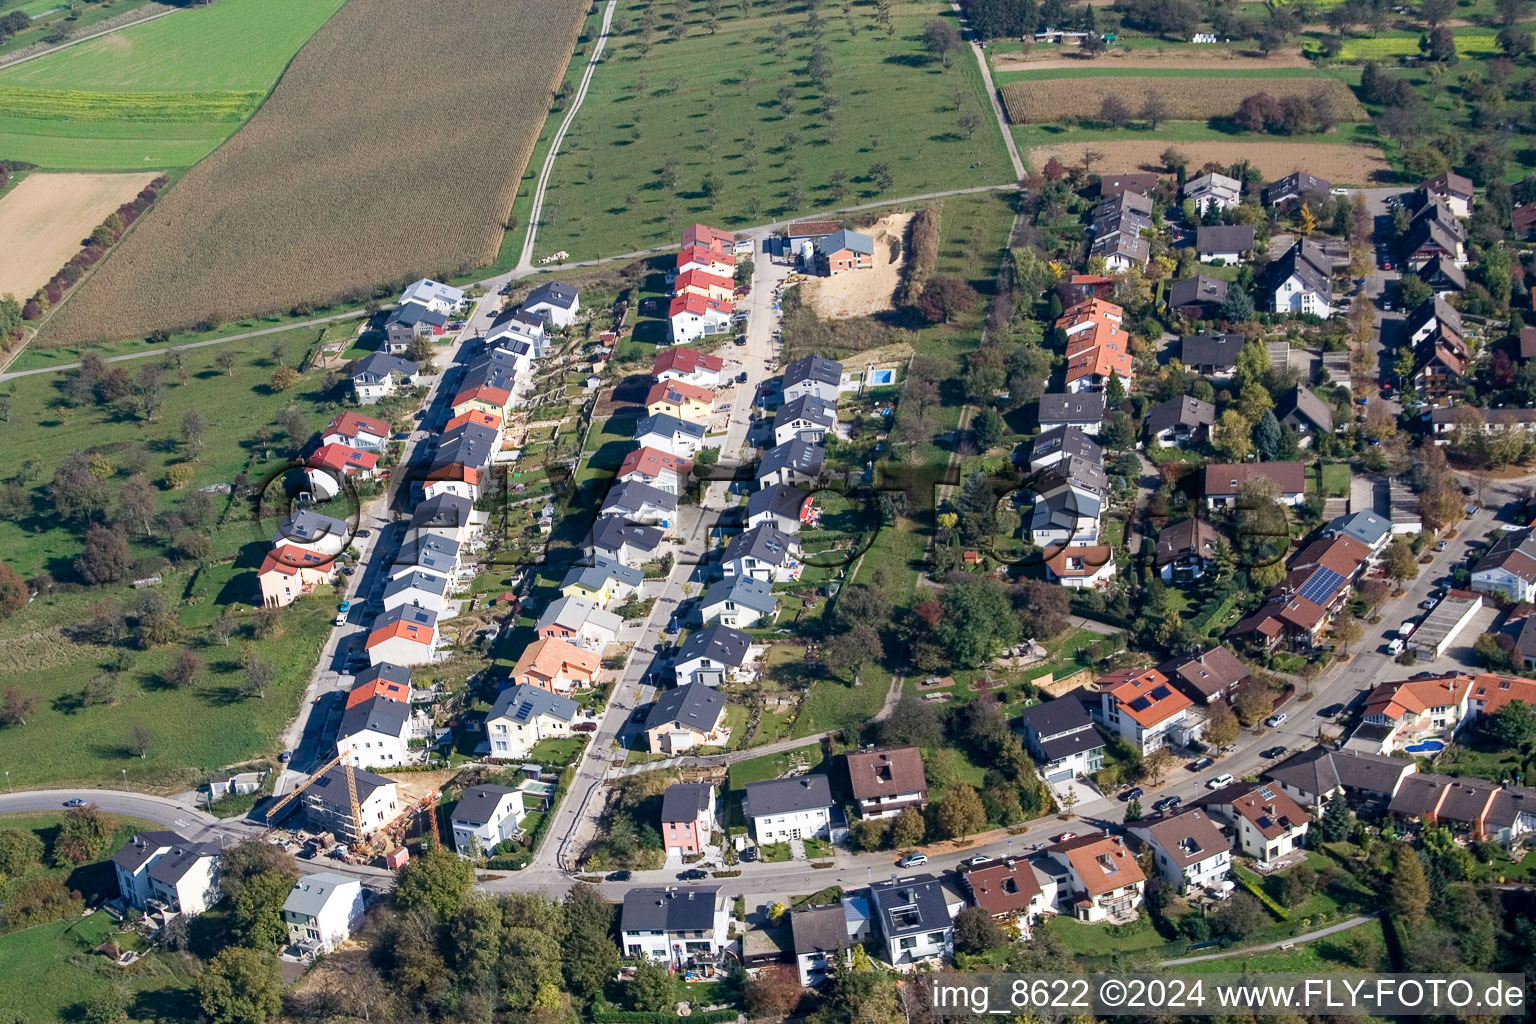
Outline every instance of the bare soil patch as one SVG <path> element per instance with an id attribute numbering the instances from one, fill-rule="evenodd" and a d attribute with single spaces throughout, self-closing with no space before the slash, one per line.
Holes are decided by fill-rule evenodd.
<path id="1" fill-rule="evenodd" d="M 158 172 L 124 174 L 30 174 L 0 201 L 0 295 L 11 294 L 23 302 L 40 288 L 79 251 L 86 237 L 123 203 L 133 198 Z"/>
<path id="2" fill-rule="evenodd" d="M 1036 47 L 1028 55 L 1019 51 L 993 54 L 993 70 L 998 71 L 1027 71 L 1094 67 L 1129 68 L 1265 70 L 1279 68 L 1312 66 L 1296 48 L 1276 52 L 1268 59 L 1248 56 L 1244 52 L 1227 49 L 1201 49 L 1186 47 L 1162 49 L 1112 50 L 1097 58 L 1073 56 L 1074 50 L 1055 47 Z"/>
<path id="3" fill-rule="evenodd" d="M 1017 124 L 1057 122 L 1070 119 L 1094 119 L 1099 117 L 1104 99 L 1117 95 L 1134 112 L 1149 93 L 1156 93 L 1164 99 L 1170 120 L 1206 120 L 1231 116 L 1246 97 L 1263 91 L 1278 100 L 1292 96 L 1306 99 L 1320 92 L 1329 96 L 1335 117 L 1341 121 L 1361 121 L 1368 117 L 1363 107 L 1344 83 L 1330 78 L 1228 78 L 1209 76 L 1148 77 L 1063 78 L 1010 82 L 999 89 L 1010 123 Z"/>
<path id="4" fill-rule="evenodd" d="M 1189 156 L 1192 168 L 1210 161 L 1226 165 L 1245 159 L 1262 171 L 1267 179 L 1274 179 L 1302 169 L 1340 185 L 1371 185 L 1387 181 L 1393 172 L 1380 148 L 1343 144 L 1323 144 L 1246 141 L 1176 142 L 1145 140 L 1077 142 L 1036 147 L 1030 151 L 1029 161 L 1033 167 L 1040 167 L 1053 156 L 1069 165 L 1080 162 L 1085 151 L 1092 150 L 1103 155 L 1098 167 L 1165 171 L 1159 155 L 1171 145 Z"/>
<path id="5" fill-rule="evenodd" d="M 907 226 L 915 214 L 897 213 L 882 218 L 872 226 L 859 230 L 875 239 L 874 268 L 868 271 L 850 271 L 831 277 L 812 278 L 802 285 L 806 299 L 821 318 L 834 320 L 873 315 L 895 309 L 895 292 L 900 284 L 905 257 L 904 242 Z"/>

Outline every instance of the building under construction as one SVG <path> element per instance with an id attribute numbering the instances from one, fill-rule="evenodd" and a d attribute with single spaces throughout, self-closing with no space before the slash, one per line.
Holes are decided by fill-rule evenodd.
<path id="1" fill-rule="evenodd" d="M 279 824 L 301 795 L 309 831 L 329 834 L 349 849 L 355 859 L 388 853 L 403 842 L 419 822 L 419 815 L 426 814 L 425 830 L 437 832 L 435 808 L 439 792 L 432 772 L 413 782 L 402 795 L 401 785 L 394 780 L 357 768 L 336 757 L 268 808 L 267 823 Z"/>

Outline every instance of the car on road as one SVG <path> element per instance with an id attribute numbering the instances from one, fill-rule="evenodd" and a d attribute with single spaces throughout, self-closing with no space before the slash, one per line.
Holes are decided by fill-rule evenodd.
<path id="1" fill-rule="evenodd" d="M 350 599 L 344 599 L 339 603 L 338 610 L 341 613 L 347 613 L 351 607 L 351 603 Z"/>
<path id="2" fill-rule="evenodd" d="M 1054 837 L 1052 842 L 1060 843 L 1069 841 L 1077 838 L 1077 834 L 1074 832 L 1067 831 L 1069 832 L 1064 832 Z"/>
<path id="3" fill-rule="evenodd" d="M 1209 757 L 1201 757 L 1196 760 L 1191 762 L 1186 766 L 1189 771 L 1194 772 L 1198 772 L 1210 767 L 1214 764 L 1214 760 Z"/>
<path id="4" fill-rule="evenodd" d="M 624 882 L 629 880 L 632 876 L 630 870 L 616 870 L 606 875 L 604 880 L 614 882 Z"/>
<path id="5" fill-rule="evenodd" d="M 64 803 L 64 806 L 71 808 L 82 807 L 86 805 L 86 801 L 84 799 L 76 797 L 69 800 Z"/>
<path id="6" fill-rule="evenodd" d="M 1221 789 L 1233 783 L 1234 779 L 1232 775 L 1227 772 L 1209 779 L 1206 784 L 1206 788 L 1213 790 Z"/>
<path id="7" fill-rule="evenodd" d="M 1320 717 L 1329 718 L 1335 717 L 1343 711 L 1346 706 L 1341 703 L 1335 703 L 1322 708 L 1318 713 Z"/>
<path id="8" fill-rule="evenodd" d="M 1434 548 L 1435 552 L 1442 552 L 1448 549 L 1448 541 L 1442 540 L 1437 542 Z"/>
<path id="9" fill-rule="evenodd" d="M 1419 607 L 1423 609 L 1430 610 L 1434 608 L 1438 603 L 1436 599 L 1431 597 L 1419 603 Z"/>
<path id="10" fill-rule="evenodd" d="M 737 376 L 737 384 L 745 384 L 748 380 L 748 373 L 744 371 Z"/>
<path id="11" fill-rule="evenodd" d="M 1405 642 L 1401 637 L 1397 637 L 1390 640 L 1386 647 L 1386 655 L 1394 657 L 1402 653 L 1405 647 Z"/>
<path id="12" fill-rule="evenodd" d="M 1128 802 L 1132 800 L 1140 799 L 1144 794 L 1142 787 L 1137 786 L 1128 789 L 1119 794 L 1118 799 L 1122 802 Z"/>
<path id="13" fill-rule="evenodd" d="M 965 864 L 969 866 L 976 866 L 990 862 L 992 858 L 983 854 L 978 854 L 965 860 Z"/>
<path id="14" fill-rule="evenodd" d="M 680 872 L 677 876 L 679 880 L 686 881 L 702 880 L 708 877 L 708 872 L 702 869 L 695 868 Z"/>
<path id="15" fill-rule="evenodd" d="M 1171 795 L 1160 799 L 1153 804 L 1152 808 L 1154 812 L 1160 812 L 1172 809 L 1180 805 L 1182 801 L 1180 797 L 1176 795 Z"/>
<path id="16" fill-rule="evenodd" d="M 1277 727 L 1287 720 L 1287 714 L 1283 712 L 1279 712 L 1272 715 L 1265 720 L 1266 725 L 1271 728 Z"/>
<path id="17" fill-rule="evenodd" d="M 906 856 L 897 861 L 896 866 L 901 868 L 905 868 L 926 865 L 928 861 L 927 855 L 923 853 L 914 853 Z"/>
<path id="18" fill-rule="evenodd" d="M 1261 752 L 1261 757 L 1268 759 L 1278 758 L 1282 756 L 1286 753 L 1287 749 L 1284 745 L 1278 745 L 1266 749 Z"/>

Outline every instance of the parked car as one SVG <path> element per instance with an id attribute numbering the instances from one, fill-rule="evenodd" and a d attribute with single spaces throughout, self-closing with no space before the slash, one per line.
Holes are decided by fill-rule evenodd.
<path id="1" fill-rule="evenodd" d="M 744 371 L 737 375 L 737 384 L 745 384 L 748 380 L 748 374 Z"/>
<path id="2" fill-rule="evenodd" d="M 286 764 L 290 762 L 292 758 L 292 751 L 284 751 L 280 753 L 279 758 L 280 763 Z"/>
<path id="3" fill-rule="evenodd" d="M 1437 542 L 1434 548 L 1435 552 L 1442 552 L 1448 549 L 1448 541 L 1442 540 Z"/>
<path id="4" fill-rule="evenodd" d="M 1228 773 L 1223 773 L 1207 781 L 1206 788 L 1213 790 L 1218 790 L 1234 783 L 1234 777 Z"/>
<path id="5" fill-rule="evenodd" d="M 695 868 L 680 872 L 677 876 L 679 880 L 688 881 L 702 880 L 708 877 L 708 872 L 702 869 Z"/>
<path id="6" fill-rule="evenodd" d="M 1277 712 L 1265 720 L 1267 726 L 1274 729 L 1287 720 L 1287 714 L 1283 712 Z"/>
<path id="7" fill-rule="evenodd" d="M 339 603 L 338 610 L 341 613 L 347 613 L 351 607 L 351 603 L 350 599 L 344 599 Z"/>
<path id="8" fill-rule="evenodd" d="M 345 612 L 339 612 L 333 620 L 333 626 L 338 627 L 345 625 L 347 621 L 347 616 Z"/>
<path id="9" fill-rule="evenodd" d="M 1144 795 L 1144 791 L 1142 787 L 1132 787 L 1120 793 L 1118 799 L 1122 802 L 1128 802 L 1132 800 L 1140 799 Z"/>
<path id="10" fill-rule="evenodd" d="M 1419 607 L 1423 609 L 1430 610 L 1434 608 L 1438 602 L 1432 597 L 1420 602 Z"/>
<path id="11" fill-rule="evenodd" d="M 1077 834 L 1074 832 L 1067 831 L 1069 832 L 1064 832 L 1054 837 L 1053 842 L 1060 843 L 1069 841 L 1073 839 L 1077 838 Z"/>
<path id="12" fill-rule="evenodd" d="M 1278 758 L 1282 756 L 1286 753 L 1287 749 L 1284 745 L 1278 745 L 1266 749 L 1261 752 L 1261 757 L 1268 759 Z"/>
<path id="13" fill-rule="evenodd" d="M 734 339 L 734 344 L 739 347 L 747 345 L 747 338 L 743 335 L 739 335 Z"/>
<path id="14" fill-rule="evenodd" d="M 1160 799 L 1151 806 L 1155 813 L 1175 808 L 1180 805 L 1182 801 L 1180 797 L 1175 795 L 1171 795 Z"/>
<path id="15" fill-rule="evenodd" d="M 1405 647 L 1405 641 L 1399 637 L 1389 641 L 1386 648 L 1387 655 L 1394 657 L 1402 653 Z"/>
<path id="16" fill-rule="evenodd" d="M 597 728 L 597 722 L 578 722 L 572 726 L 573 731 L 580 732 L 595 732 Z"/>
<path id="17" fill-rule="evenodd" d="M 743 862 L 754 862 L 758 860 L 758 850 L 756 846 L 746 848 L 741 851 L 739 859 Z"/>
<path id="18" fill-rule="evenodd" d="M 630 870 L 616 870 L 606 875 L 604 880 L 614 882 L 624 882 L 629 880 L 632 876 Z"/>
<path id="19" fill-rule="evenodd" d="M 1320 717 L 1329 718 L 1335 717 L 1344 710 L 1345 706 L 1341 703 L 1335 703 L 1322 708 L 1318 713 Z"/>
<path id="20" fill-rule="evenodd" d="M 903 868 L 907 868 L 926 865 L 928 861 L 927 855 L 919 852 L 908 855 L 897 861 L 897 867 Z"/>
<path id="21" fill-rule="evenodd" d="M 1209 757 L 1201 757 L 1187 765 L 1187 769 L 1192 772 L 1199 772 L 1213 765 L 1215 761 Z"/>
<path id="22" fill-rule="evenodd" d="M 965 864 L 972 866 L 976 866 L 987 863 L 993 859 L 985 854 L 979 854 L 966 859 Z"/>

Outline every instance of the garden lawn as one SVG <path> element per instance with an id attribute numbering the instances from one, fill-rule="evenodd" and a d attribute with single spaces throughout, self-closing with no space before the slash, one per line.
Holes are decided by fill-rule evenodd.
<path id="1" fill-rule="evenodd" d="M 583 105 L 567 135 L 547 191 L 535 257 L 564 249 L 576 261 L 676 242 L 681 229 L 697 221 L 738 228 L 896 196 L 1010 182 L 1014 177 L 973 57 L 965 49 L 954 52 L 947 69 L 924 52 L 920 38 L 926 21 L 954 17 L 948 6 L 935 0 L 897 0 L 890 8 L 895 34 L 887 38 L 870 4 L 849 8 L 853 25 L 836 9 L 818 10 L 832 75 L 826 93 L 840 100 L 830 127 L 821 115 L 820 88 L 803 72 L 813 47 L 806 7 L 790 13 L 760 0 L 744 15 L 735 3 L 725 6 L 711 35 L 705 5 L 692 7 L 684 39 L 668 39 L 674 8 L 658 9 L 659 24 L 646 53 L 639 29 L 645 3 L 631 0 L 618 8 L 626 33 L 612 38 Z M 890 169 L 889 187 L 881 188 L 870 168 L 883 163 Z M 786 27 L 782 53 L 776 53 L 774 24 Z M 966 113 L 978 120 L 968 138 L 959 123 Z M 782 86 L 793 93 L 783 105 L 777 95 Z M 844 176 L 841 191 L 831 183 L 833 173 Z"/>
<path id="2" fill-rule="evenodd" d="M 1144 916 L 1141 920 L 1142 927 L 1134 927 L 1129 934 L 1116 934 L 1123 926 L 1112 926 L 1105 923 L 1085 924 L 1060 915 L 1049 919 L 1045 925 L 1075 954 L 1092 955 L 1153 949 L 1163 946 L 1166 942 Z"/>
<path id="3" fill-rule="evenodd" d="M 1179 966 L 1177 971 L 1201 974 L 1213 974 L 1246 972 L 1259 973 L 1285 973 L 1336 972 L 1378 968 L 1386 962 L 1386 947 L 1381 922 L 1373 918 L 1352 929 L 1330 935 L 1312 942 L 1298 944 L 1289 950 L 1263 950 L 1233 955 Z M 1358 948 L 1374 961 L 1365 966 L 1355 963 L 1356 943 L 1360 944 Z"/>

